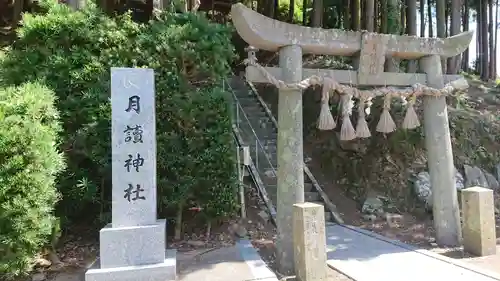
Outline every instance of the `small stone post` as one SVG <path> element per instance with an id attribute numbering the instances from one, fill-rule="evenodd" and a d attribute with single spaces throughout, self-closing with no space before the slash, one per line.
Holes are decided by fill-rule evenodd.
<path id="1" fill-rule="evenodd" d="M 287 90 L 279 89 L 278 116 L 278 141 L 277 146 L 278 168 L 277 183 L 278 181 L 277 200 L 277 226 L 278 230 L 277 255 L 279 266 L 279 270 L 282 274 L 289 275 L 294 273 L 294 269 L 292 227 L 292 211 L 294 203 L 304 203 L 303 147 L 302 100 L 302 90 Z M 302 48 L 296 45 L 291 45 L 280 48 L 279 55 L 279 64 L 282 71 L 282 76 L 285 83 L 294 83 L 302 81 Z"/>
<path id="2" fill-rule="evenodd" d="M 496 254 L 496 231 L 494 209 L 494 203 L 493 190 L 480 187 L 471 187 L 461 191 L 463 223 L 463 233 L 464 251 L 480 256 L 492 255 Z"/>
<path id="3" fill-rule="evenodd" d="M 436 233 L 436 241 L 439 245 L 452 246 L 458 246 L 461 242 L 461 232 L 459 208 L 455 183 L 455 174 L 446 101 L 444 96 L 437 97 L 425 95 L 423 99 L 424 107 L 424 123 L 425 141 L 428 159 L 428 165 L 432 189 L 433 199 L 433 207 L 434 225 Z M 436 54 L 419 59 L 420 70 L 427 74 L 427 85 L 430 87 L 440 89 L 444 87 L 444 83 L 440 57 Z"/>
<path id="4" fill-rule="evenodd" d="M 325 281 L 327 276 L 326 271 L 327 263 L 325 225 L 324 209 L 322 205 L 307 202 L 293 205 L 293 237 L 295 250 L 294 253 L 295 268 L 298 281 Z"/>

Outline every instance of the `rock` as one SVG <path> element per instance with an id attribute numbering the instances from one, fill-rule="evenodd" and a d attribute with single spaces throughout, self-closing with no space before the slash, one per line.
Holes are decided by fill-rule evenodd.
<path id="1" fill-rule="evenodd" d="M 500 184 L 496 178 L 490 173 L 483 170 L 483 172 L 487 182 L 489 188 L 495 190 L 499 190 L 500 188 Z"/>
<path id="2" fill-rule="evenodd" d="M 40 267 L 50 267 L 52 264 L 52 262 L 46 259 L 42 258 L 37 258 L 35 262 L 35 266 Z"/>
<path id="3" fill-rule="evenodd" d="M 415 193 L 420 201 L 426 204 L 426 209 L 432 209 L 433 204 L 432 199 L 432 191 L 430 179 L 430 174 L 426 171 L 418 173 L 414 182 L 413 186 Z M 464 182 L 464 178 L 462 174 L 455 168 L 455 182 L 457 190 L 461 190 L 465 187 Z"/>
<path id="4" fill-rule="evenodd" d="M 432 208 L 432 193 L 429 173 L 425 171 L 424 171 L 417 174 L 416 179 L 413 184 L 415 193 L 417 195 L 418 199 L 425 203 L 426 204 L 426 208 Z"/>
<path id="5" fill-rule="evenodd" d="M 499 181 L 500 181 L 500 163 L 498 163 L 495 168 L 496 179 Z"/>
<path id="6" fill-rule="evenodd" d="M 399 214 L 391 213 L 386 213 L 385 216 L 386 221 L 390 227 L 397 227 L 401 224 L 403 223 L 403 216 Z"/>
<path id="7" fill-rule="evenodd" d="M 230 228 L 230 232 L 237 236 L 239 238 L 243 238 L 247 236 L 248 234 L 248 233 L 245 227 L 242 225 L 238 223 L 234 223 Z"/>
<path id="8" fill-rule="evenodd" d="M 240 227 L 236 229 L 235 234 L 240 238 L 245 238 L 248 234 L 248 233 L 245 227 Z"/>
<path id="9" fill-rule="evenodd" d="M 475 166 L 473 167 L 468 165 L 464 165 L 465 177 L 466 178 L 465 187 L 469 187 L 478 186 L 488 188 L 488 183 L 486 178 L 484 174 L 481 169 Z"/>
<path id="10" fill-rule="evenodd" d="M 382 200 L 376 196 L 368 196 L 364 203 L 363 204 L 362 208 L 362 212 L 366 214 L 375 214 L 383 212 L 383 210 L 384 204 Z"/>
<path id="11" fill-rule="evenodd" d="M 33 274 L 31 280 L 34 281 L 42 281 L 46 280 L 46 276 L 45 273 L 41 272 L 36 272 L 38 273 Z"/>
<path id="12" fill-rule="evenodd" d="M 374 222 L 376 220 L 377 216 L 373 214 L 365 214 L 362 216 L 363 220 Z"/>

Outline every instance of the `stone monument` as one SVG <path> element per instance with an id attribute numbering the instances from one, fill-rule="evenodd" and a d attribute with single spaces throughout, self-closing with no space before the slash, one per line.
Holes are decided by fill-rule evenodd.
<path id="1" fill-rule="evenodd" d="M 112 143 L 112 223 L 100 230 L 100 257 L 85 274 L 85 281 L 138 281 L 143 280 L 156 281 L 176 280 L 176 255 L 175 250 L 166 250 L 166 220 L 157 220 L 156 169 L 156 149 L 154 75 L 153 69 L 131 68 L 111 68 Z"/>
<path id="2" fill-rule="evenodd" d="M 413 106 L 416 97 L 423 96 L 425 109 L 424 118 L 427 154 L 433 192 L 435 226 L 437 242 L 442 245 L 458 245 L 461 240 L 461 230 L 457 197 L 454 178 L 454 169 L 445 96 L 455 89 L 462 87 L 464 83 L 457 83 L 462 77 L 455 75 L 442 75 L 441 70 L 441 58 L 457 56 L 469 46 L 473 33 L 468 31 L 449 38 L 423 38 L 412 36 L 384 34 L 304 27 L 278 21 L 262 15 L 239 3 L 232 6 L 231 19 L 239 34 L 253 49 L 247 61 L 246 79 L 254 83 L 271 83 L 279 88 L 278 123 L 278 175 L 277 208 L 278 246 L 277 255 L 280 273 L 287 274 L 294 273 L 292 226 L 293 204 L 304 202 L 302 118 L 302 90 L 314 84 L 323 84 L 323 95 L 319 126 L 323 129 L 333 129 L 336 125 L 329 109 L 329 97 L 334 90 L 342 96 L 342 117 L 341 140 L 368 137 L 370 133 L 364 119 L 366 107 L 375 96 L 384 96 L 384 109 L 377 131 L 384 133 L 391 133 L 396 126 L 389 112 L 392 97 L 409 98 L 407 117 L 403 123 L 404 128 L 413 128 L 419 125 Z M 353 57 L 358 70 L 302 69 L 302 54 L 332 55 Z M 387 57 L 419 61 L 421 73 L 390 73 L 384 71 L 384 64 Z M 279 52 L 279 67 L 263 67 L 257 64 L 254 54 L 257 49 Z M 356 128 L 351 124 L 350 117 L 353 106 L 352 98 L 358 99 L 359 117 Z M 361 91 L 352 86 L 385 86 L 381 90 Z M 393 88 L 402 86 L 411 88 L 400 90 Z"/>

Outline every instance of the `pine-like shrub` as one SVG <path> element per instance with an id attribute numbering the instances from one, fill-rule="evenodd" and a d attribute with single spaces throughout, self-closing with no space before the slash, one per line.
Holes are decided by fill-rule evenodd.
<path id="1" fill-rule="evenodd" d="M 8 278 L 22 274 L 31 266 L 31 262 L 34 256 L 47 241 L 56 222 L 53 212 L 54 207 L 58 200 L 58 195 L 55 185 L 56 176 L 64 167 L 63 157 L 57 150 L 57 135 L 60 129 L 58 112 L 53 105 L 54 101 L 54 93 L 47 88 L 35 83 L 29 83 L 16 87 L 0 88 L 0 157 L 1 161 L 0 170 L 0 277 Z"/>

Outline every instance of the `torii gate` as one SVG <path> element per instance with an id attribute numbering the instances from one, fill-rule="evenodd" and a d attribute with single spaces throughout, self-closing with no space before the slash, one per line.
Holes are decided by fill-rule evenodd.
<path id="1" fill-rule="evenodd" d="M 461 229 L 454 175 L 455 175 L 445 95 L 436 94 L 448 83 L 462 77 L 458 75 L 442 75 L 441 58 L 453 57 L 462 53 L 470 44 L 474 32 L 467 32 L 448 38 L 427 38 L 326 29 L 305 27 L 281 22 L 262 15 L 239 3 L 233 5 L 231 11 L 232 20 L 240 36 L 252 47 L 269 51 L 279 51 L 279 68 L 258 66 L 251 56 L 246 71 L 246 80 L 258 83 L 269 83 L 272 79 L 275 85 L 290 85 L 312 76 L 334 79 L 337 83 L 355 85 L 390 86 L 409 86 L 419 83 L 434 89 L 424 89 L 424 127 L 429 171 L 433 188 L 433 211 L 437 243 L 443 245 L 458 245 L 461 240 Z M 292 86 L 279 88 L 278 125 L 278 175 L 277 208 L 278 246 L 277 255 L 280 272 L 286 274 L 294 272 L 293 264 L 292 211 L 293 204 L 304 202 L 302 107 L 302 90 Z M 359 56 L 357 63 L 357 71 L 340 70 L 302 69 L 302 54 L 315 54 L 345 56 Z M 421 73 L 392 73 L 384 72 L 384 61 L 389 57 L 414 60 L 418 58 Z"/>

